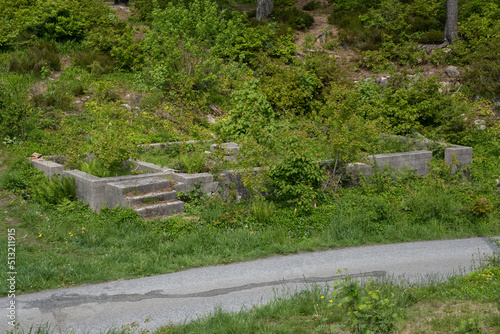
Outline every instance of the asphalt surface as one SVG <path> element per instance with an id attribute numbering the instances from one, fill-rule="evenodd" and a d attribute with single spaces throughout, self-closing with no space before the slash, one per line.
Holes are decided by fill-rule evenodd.
<path id="1" fill-rule="evenodd" d="M 210 314 L 217 307 L 230 311 L 237 311 L 268 302 L 276 295 L 290 294 L 298 290 L 310 287 L 311 283 L 330 284 L 339 277 L 338 270 L 347 270 L 350 275 L 381 277 L 414 281 L 431 278 L 440 279 L 455 274 L 463 274 L 473 270 L 480 260 L 498 250 L 486 237 L 465 239 L 430 241 L 358 247 L 274 257 L 241 263 L 192 269 L 170 274 L 39 292 L 15 297 L 16 319 L 24 329 L 48 323 L 56 333 L 100 333 L 112 328 L 118 329 L 127 324 L 139 323 L 138 329 L 153 329 L 173 323 L 179 323 Z M 9 298 L 0 298 L 0 304 L 5 316 L 0 317 L 0 332 L 12 329 L 8 323 Z"/>

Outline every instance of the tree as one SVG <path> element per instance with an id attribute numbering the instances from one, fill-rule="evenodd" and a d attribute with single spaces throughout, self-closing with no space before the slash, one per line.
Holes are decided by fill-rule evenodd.
<path id="1" fill-rule="evenodd" d="M 444 43 L 448 44 L 452 44 L 457 37 L 458 17 L 458 0 L 447 0 L 447 16 L 445 28 L 444 33 Z"/>
<path id="2" fill-rule="evenodd" d="M 274 0 L 257 0 L 257 4 L 256 17 L 258 21 L 265 19 L 270 15 L 273 10 L 274 4 Z"/>

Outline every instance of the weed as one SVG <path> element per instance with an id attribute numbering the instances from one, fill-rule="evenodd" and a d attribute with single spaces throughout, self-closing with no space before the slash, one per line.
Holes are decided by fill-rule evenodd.
<path id="1" fill-rule="evenodd" d="M 9 67 L 12 72 L 24 73 L 32 72 L 45 78 L 52 70 L 57 71 L 61 69 L 61 63 L 55 42 L 40 42 L 27 48 L 25 56 L 21 57 L 14 55 L 10 60 Z"/>
<path id="2" fill-rule="evenodd" d="M 275 207 L 273 203 L 266 202 L 264 198 L 259 197 L 259 198 L 255 200 L 252 204 L 252 211 L 254 216 L 258 222 L 262 224 L 266 222 L 269 218 L 273 217 L 275 212 Z"/>
<path id="3" fill-rule="evenodd" d="M 192 174 L 193 173 L 199 173 L 204 171 L 206 163 L 206 154 L 203 152 L 193 152 L 191 153 L 181 154 L 180 158 L 184 166 L 188 173 Z"/>

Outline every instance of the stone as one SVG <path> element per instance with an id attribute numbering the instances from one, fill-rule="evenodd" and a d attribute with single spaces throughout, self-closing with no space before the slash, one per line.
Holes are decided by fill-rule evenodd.
<path id="1" fill-rule="evenodd" d="M 456 77 L 460 75 L 460 72 L 459 72 L 457 67 L 455 66 L 448 66 L 445 70 L 446 75 L 449 77 Z"/>
<path id="2" fill-rule="evenodd" d="M 211 116 L 213 115 L 207 114 L 206 119 L 207 117 L 207 121 L 211 124 L 215 124 L 216 122 L 216 121 L 215 117 Z"/>
<path id="3" fill-rule="evenodd" d="M 481 130 L 485 130 L 486 128 L 486 122 L 483 120 L 478 120 L 474 121 L 474 123 L 475 124 L 477 129 Z"/>
<path id="4" fill-rule="evenodd" d="M 42 158 L 42 154 L 36 153 L 36 152 L 31 155 L 31 159 L 38 159 Z"/>
<path id="5" fill-rule="evenodd" d="M 122 104 L 119 106 L 122 106 L 128 109 L 129 110 L 133 109 L 132 108 L 129 104 Z"/>
<path id="6" fill-rule="evenodd" d="M 491 100 L 494 105 L 499 106 L 500 106 L 500 96 L 498 96 L 496 97 Z"/>

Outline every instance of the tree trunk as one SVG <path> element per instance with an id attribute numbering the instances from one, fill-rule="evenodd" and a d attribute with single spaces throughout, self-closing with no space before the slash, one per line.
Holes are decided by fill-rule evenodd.
<path id="1" fill-rule="evenodd" d="M 445 28 L 444 33 L 444 41 L 450 44 L 457 38 L 458 16 L 458 0 L 447 0 L 447 16 Z"/>
<path id="2" fill-rule="evenodd" d="M 274 4 L 274 0 L 257 0 L 257 5 L 256 16 L 257 20 L 261 21 L 262 20 L 268 18 L 268 17 L 271 13 L 273 9 Z"/>

